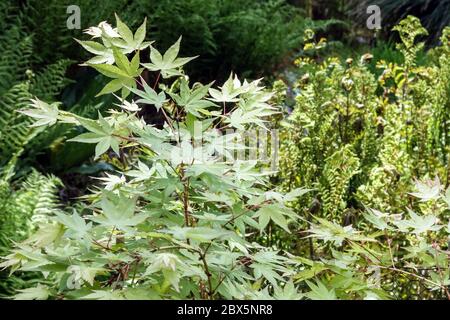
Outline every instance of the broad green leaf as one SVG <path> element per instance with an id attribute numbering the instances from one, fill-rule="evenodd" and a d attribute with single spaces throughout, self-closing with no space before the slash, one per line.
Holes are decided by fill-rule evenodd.
<path id="1" fill-rule="evenodd" d="M 57 122 L 59 113 L 58 106 L 56 103 L 50 104 L 50 105 L 36 98 L 31 100 L 32 104 L 31 105 L 31 109 L 26 109 L 20 110 L 20 112 L 37 120 L 37 121 L 32 124 L 32 127 L 51 126 Z"/>
<path id="2" fill-rule="evenodd" d="M 120 230 L 128 231 L 132 230 L 128 227 L 133 227 L 143 222 L 148 217 L 145 213 L 135 214 L 134 213 L 136 205 L 136 198 L 128 198 L 124 196 L 119 196 L 111 192 L 105 191 L 102 197 L 101 204 L 102 214 L 100 215 L 89 217 L 93 221 L 108 226 L 115 227 Z"/>
<path id="3" fill-rule="evenodd" d="M 214 239 L 223 238 L 230 234 L 230 232 L 222 229 L 214 229 L 206 227 L 197 227 L 193 228 L 189 227 L 175 227 L 165 231 L 168 233 L 173 235 L 176 239 L 185 240 L 189 239 L 201 242 L 209 242 Z"/>
<path id="4" fill-rule="evenodd" d="M 19 294 L 18 292 L 14 297 L 14 300 L 47 300 L 50 295 L 50 291 L 47 286 L 44 286 L 40 284 L 39 284 L 35 287 L 34 287 L 18 290 Z"/>
<path id="5" fill-rule="evenodd" d="M 183 65 L 196 58 L 197 57 L 181 58 L 177 57 L 179 50 L 181 40 L 181 36 L 177 42 L 168 49 L 164 55 L 161 55 L 158 50 L 151 46 L 150 45 L 151 50 L 150 57 L 151 63 L 143 64 L 144 67 L 151 71 L 160 71 L 164 78 L 168 78 L 177 75 L 182 75 L 177 69 L 183 66 Z"/>
<path id="6" fill-rule="evenodd" d="M 294 216 L 292 210 L 278 204 L 269 204 L 267 205 L 263 205 L 256 213 L 254 217 L 258 219 L 260 230 L 264 230 L 267 226 L 271 219 L 276 225 L 277 225 L 283 228 L 286 232 L 290 233 L 288 226 L 288 221 L 286 217 L 292 218 Z"/>
<path id="7" fill-rule="evenodd" d="M 318 278 L 314 283 L 310 281 L 306 280 L 307 285 L 309 286 L 311 290 L 310 292 L 305 295 L 312 300 L 337 300 L 336 294 L 334 289 L 328 289 Z"/>
<path id="8" fill-rule="evenodd" d="M 24 242 L 27 244 L 31 244 L 36 247 L 45 247 L 60 239 L 64 233 L 64 229 L 63 225 L 59 224 L 60 223 L 54 224 L 49 223 L 41 225 L 37 232 L 35 233 L 29 238 Z"/>

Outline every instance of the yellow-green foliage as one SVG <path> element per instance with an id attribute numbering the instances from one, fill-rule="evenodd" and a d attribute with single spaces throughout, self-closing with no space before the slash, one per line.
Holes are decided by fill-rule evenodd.
<path id="1" fill-rule="evenodd" d="M 401 42 L 397 47 L 404 56 L 404 62 L 400 64 L 383 61 L 376 63 L 380 74 L 378 78 L 368 70 L 368 63 L 373 57 L 369 52 L 358 61 L 348 60 L 342 63 L 334 58 L 320 59 L 320 49 L 326 41 L 315 42 L 313 36 L 307 34 L 306 57 L 298 59 L 299 79 L 294 89 L 298 92 L 295 108 L 284 124 L 281 142 L 281 167 L 279 179 L 286 191 L 302 186 L 315 189 L 296 203 L 295 208 L 305 220 L 299 231 L 311 239 L 285 238 L 284 242 L 292 242 L 305 268 L 296 275 L 297 282 L 306 281 L 313 292 L 308 293 L 308 298 L 381 299 L 407 299 L 450 298 L 448 287 L 448 216 L 450 201 L 449 131 L 450 99 L 450 28 L 445 29 L 441 38 L 441 45 L 428 53 L 428 64 L 421 66 L 416 63 L 417 54 L 424 47 L 417 37 L 428 35 L 418 19 L 410 16 L 393 29 L 400 34 Z"/>
<path id="2" fill-rule="evenodd" d="M 400 65 L 383 61 L 376 63 L 381 73 L 378 79 L 368 70 L 368 63 L 373 57 L 369 52 L 358 61 L 348 60 L 342 63 L 338 59 L 330 58 L 323 60 L 310 58 L 320 55 L 320 50 L 327 41 L 323 40 L 316 43 L 309 32 L 306 37 L 305 53 L 309 56 L 297 59 L 300 75 L 295 88 L 298 92 L 295 109 L 285 123 L 281 148 L 281 182 L 287 190 L 301 186 L 315 189 L 309 198 L 298 204 L 298 209 L 309 206 L 308 200 L 317 199 L 321 202 L 320 215 L 339 220 L 347 209 L 361 209 L 366 206 L 381 210 L 396 212 L 402 211 L 408 203 L 408 194 L 414 178 L 440 177 L 442 181 L 448 181 L 448 125 L 450 92 L 449 79 L 449 27 L 444 32 L 441 47 L 434 49 L 436 63 L 418 67 L 415 62 L 417 54 L 423 48 L 423 44 L 417 42 L 417 38 L 427 34 L 417 18 L 410 16 L 393 29 L 399 33 L 402 41 L 397 47 L 404 56 L 404 63 Z"/>

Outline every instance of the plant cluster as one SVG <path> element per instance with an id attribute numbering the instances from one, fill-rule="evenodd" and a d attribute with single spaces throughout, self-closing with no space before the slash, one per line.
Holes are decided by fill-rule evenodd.
<path id="1" fill-rule="evenodd" d="M 63 59 L 33 72 L 33 55 L 32 36 L 25 31 L 23 17 L 11 13 L 12 9 L 5 1 L 0 6 L 0 21 L 1 27 L 5 32 L 0 38 L 0 48 L 2 52 L 2 59 L 0 63 L 0 251 L 2 255 L 6 254 L 15 241 L 24 240 L 34 228 L 32 221 L 37 221 L 47 212 L 58 205 L 57 193 L 61 182 L 54 176 L 42 174 L 29 165 L 24 166 L 20 158 L 26 154 L 32 159 L 33 143 L 39 144 L 46 143 L 41 131 L 30 127 L 31 120 L 17 111 L 28 106 L 30 100 L 34 95 L 53 102 L 55 97 L 68 82 L 64 75 L 67 67 L 70 63 L 68 59 Z M 27 276 L 27 284 L 19 277 L 8 277 L 8 272 L 0 272 L 0 295 L 10 295 L 14 293 L 14 289 L 22 288 L 35 280 L 36 276 Z"/>
<path id="2" fill-rule="evenodd" d="M 121 159 L 124 169 L 101 179 L 103 184 L 88 196 L 88 201 L 69 209 L 53 208 L 41 222 L 37 231 L 18 245 L 0 266 L 22 271 L 42 272 L 52 285 L 40 285 L 22 290 L 15 298 L 45 299 L 50 298 L 118 299 L 219 298 L 288 298 L 296 293 L 292 284 L 282 287 L 294 273 L 289 266 L 297 264 L 290 257 L 273 248 L 264 247 L 255 241 L 255 234 L 264 232 L 270 220 L 289 232 L 288 222 L 297 218 L 286 205 L 302 194 L 302 190 L 295 190 L 285 195 L 266 189 L 268 173 L 258 169 L 256 161 L 222 161 L 222 155 L 228 155 L 245 146 L 240 144 L 236 130 L 265 125 L 265 118 L 278 111 L 268 103 L 272 95 L 259 85 L 260 81 L 242 82 L 233 74 L 220 88 L 190 82 L 181 67 L 193 59 L 178 56 L 181 38 L 162 55 L 151 42 L 145 41 L 146 21 L 134 33 L 116 16 L 117 28 L 105 23 L 86 31 L 99 40 L 79 41 L 81 45 L 95 56 L 85 63 L 111 79 L 98 95 L 117 93 L 118 103 L 96 120 L 87 118 L 59 109 L 57 104 L 34 99 L 31 107 L 20 111 L 36 120 L 34 127 L 52 126 L 59 122 L 83 127 L 86 131 L 72 140 L 95 145 L 96 159 L 110 149 Z M 147 123 L 138 115 L 139 110 L 154 105 L 165 116 L 165 124 L 161 129 Z M 149 86 L 142 76 L 144 71 L 157 73 L 156 82 Z M 150 63 L 140 63 L 141 51 L 150 46 Z M 221 134 L 218 128 L 229 127 L 233 131 Z"/>
<path id="3" fill-rule="evenodd" d="M 289 53 L 300 46 L 302 33 L 305 28 L 325 23 L 315 23 L 305 18 L 301 10 L 290 5 L 283 0 L 228 0 L 224 1 L 184 0 L 110 0 L 98 7 L 98 1 L 90 0 L 82 0 L 75 3 L 80 8 L 82 29 L 114 17 L 115 12 L 120 13 L 123 20 L 131 26 L 137 28 L 144 17 L 148 18 L 147 30 L 165 51 L 181 35 L 185 35 L 185 44 L 182 49 L 184 55 L 201 56 L 187 69 L 194 79 L 204 79 L 208 81 L 216 79 L 224 80 L 231 70 L 244 74 L 254 76 L 269 72 L 284 60 Z M 48 1 L 30 0 L 24 1 L 8 0 L 11 4 L 22 8 L 27 28 L 34 33 L 35 45 L 40 50 L 34 61 L 38 63 L 47 62 L 66 57 L 79 61 L 86 55 L 73 43 L 72 38 L 81 36 L 82 30 L 70 30 L 65 26 L 69 16 L 66 11 L 68 6 L 75 4 L 68 0 L 52 0 Z M 59 50 L 52 50 L 56 46 Z"/>
<path id="4" fill-rule="evenodd" d="M 442 46 L 435 49 L 436 61 L 422 67 L 416 64 L 417 53 L 424 47 L 416 38 L 428 34 L 417 18 L 410 16 L 393 29 L 399 33 L 401 42 L 397 47 L 404 57 L 402 64 L 380 61 L 376 63 L 382 74 L 376 79 L 369 69 L 369 64 L 373 57 L 370 53 L 363 55 L 359 61 L 348 59 L 343 63 L 334 57 L 318 62 L 310 56 L 299 58 L 297 63 L 303 74 L 295 87 L 298 92 L 295 109 L 285 122 L 281 150 L 280 182 L 287 191 L 300 186 L 313 190 L 295 204 L 296 212 L 306 218 L 300 233 L 314 237 L 308 241 L 281 240 L 302 255 L 309 254 L 311 267 L 325 270 L 323 283 L 347 281 L 344 289 L 349 289 L 342 297 L 353 298 L 348 286 L 367 287 L 362 283 L 369 280 L 363 274 L 382 269 L 378 281 L 385 295 L 400 298 L 419 296 L 428 289 L 447 294 L 448 279 L 447 232 L 442 222 L 449 209 L 435 203 L 426 209 L 422 203 L 417 203 L 409 193 L 414 188 L 414 179 L 427 181 L 436 177 L 444 183 L 435 182 L 430 188 L 438 192 L 449 186 L 448 135 L 450 96 L 449 43 L 450 29 L 445 29 L 441 38 Z M 430 278 L 422 279 L 422 269 L 430 270 L 430 261 L 421 260 L 420 254 L 433 256 L 435 263 L 431 268 L 435 286 L 430 286 Z M 326 42 L 316 42 L 311 32 L 306 37 L 309 41 L 306 48 L 316 53 Z M 339 263 L 348 258 L 353 261 L 330 269 L 323 259 L 331 259 Z M 360 226 L 367 236 L 363 241 L 354 226 Z M 421 193 L 426 192 L 429 182 L 417 185 Z M 380 227 L 380 220 L 393 223 L 394 227 Z M 411 235 L 407 226 L 421 229 Z M 319 274 L 308 269 L 306 273 L 312 276 Z M 392 260 L 391 266 L 386 266 L 386 257 Z M 343 287 L 332 285 L 337 290 L 344 290 Z M 404 275 L 391 275 L 399 270 Z M 424 211 L 420 214 L 414 212 L 420 208 Z M 403 268 L 412 268 L 407 274 Z"/>

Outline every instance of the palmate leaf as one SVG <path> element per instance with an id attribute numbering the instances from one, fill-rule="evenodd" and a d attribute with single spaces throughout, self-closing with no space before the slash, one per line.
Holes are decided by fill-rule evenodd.
<path id="1" fill-rule="evenodd" d="M 142 99 L 140 99 L 135 102 L 140 103 L 154 105 L 159 112 L 160 109 L 167 100 L 164 91 L 161 91 L 159 94 L 147 84 L 143 78 L 141 76 L 140 81 L 140 82 L 144 89 L 144 91 L 134 88 L 130 87 L 126 88 L 131 91 L 133 93 L 139 96 Z"/>
<path id="2" fill-rule="evenodd" d="M 89 232 L 92 227 L 92 223 L 86 223 L 84 219 L 83 219 L 75 210 L 71 216 L 67 214 L 59 213 L 55 213 L 57 218 L 56 218 L 58 222 L 64 225 L 67 229 L 66 233 L 70 237 L 77 239 L 82 239 L 87 237 Z"/>
<path id="3" fill-rule="evenodd" d="M 388 224 L 385 220 L 388 216 L 388 214 L 381 213 L 380 211 L 373 209 L 366 209 L 368 210 L 362 212 L 363 215 L 365 219 L 369 222 L 376 228 L 382 231 L 387 230 L 392 230 L 394 229 L 390 226 Z"/>
<path id="4" fill-rule="evenodd" d="M 277 225 L 283 228 L 286 232 L 290 233 L 288 226 L 288 218 L 295 219 L 295 213 L 290 209 L 280 204 L 269 204 L 261 207 L 256 213 L 254 217 L 258 219 L 259 226 L 261 231 L 265 229 L 271 220 Z"/>
<path id="5" fill-rule="evenodd" d="M 148 216 L 144 213 L 134 215 L 136 204 L 136 198 L 131 198 L 121 197 L 109 191 L 104 191 L 101 202 L 102 214 L 100 215 L 90 217 L 90 220 L 106 226 L 115 227 L 120 230 L 126 231 L 130 231 L 130 227 L 136 226 L 144 221 Z"/>
<path id="6" fill-rule="evenodd" d="M 418 181 L 415 182 L 415 187 L 417 191 L 409 194 L 414 196 L 415 197 L 419 198 L 424 202 L 437 199 L 440 198 L 440 193 L 442 189 L 442 187 L 438 175 L 434 180 Z"/>
<path id="7" fill-rule="evenodd" d="M 58 103 L 48 104 L 36 98 L 31 100 L 31 109 L 25 109 L 18 111 L 37 120 L 36 122 L 31 125 L 32 127 L 51 126 L 57 122 L 59 113 L 58 108 Z"/>
<path id="8" fill-rule="evenodd" d="M 146 34 L 146 29 L 147 19 L 145 18 L 143 23 L 137 30 L 134 35 L 130 29 L 121 20 L 117 14 L 116 15 L 117 30 L 121 38 L 115 38 L 111 39 L 112 44 L 122 49 L 125 54 L 130 53 L 136 50 L 144 50 L 154 42 L 144 42 Z"/>
<path id="9" fill-rule="evenodd" d="M 312 237 L 320 239 L 327 242 L 332 242 L 338 246 L 342 245 L 343 241 L 347 239 L 353 241 L 360 241 L 375 242 L 376 240 L 371 237 L 368 237 L 361 234 L 361 232 L 357 231 L 350 225 L 344 227 L 332 221 L 327 220 L 322 218 L 315 217 L 313 218 L 319 222 L 319 224 L 311 224 L 311 228 L 308 230 L 311 234 L 307 237 Z"/>
<path id="10" fill-rule="evenodd" d="M 311 290 L 310 292 L 305 295 L 312 300 L 335 300 L 337 299 L 336 294 L 334 289 L 328 289 L 318 278 L 314 283 L 310 281 L 306 280 L 307 285 L 309 286 Z"/>
<path id="11" fill-rule="evenodd" d="M 97 144 L 95 150 L 95 159 L 98 159 L 101 155 L 109 150 L 110 147 L 118 155 L 120 155 L 120 138 L 113 136 L 114 128 L 104 119 L 99 112 L 99 120 L 95 121 L 96 120 L 85 119 L 81 117 L 78 117 L 78 120 L 83 127 L 84 127 L 91 132 L 85 133 L 78 136 L 67 141 L 75 142 L 88 143 L 93 143 Z"/>
<path id="12" fill-rule="evenodd" d="M 126 176 L 133 177 L 135 182 L 144 181 L 151 178 L 156 172 L 156 166 L 152 166 L 150 169 L 144 162 L 138 161 L 138 165 L 136 170 L 131 170 L 127 172 L 126 171 Z"/>
<path id="13" fill-rule="evenodd" d="M 56 224 L 47 223 L 40 226 L 37 232 L 35 233 L 23 243 L 30 244 L 35 247 L 44 247 L 51 244 L 61 238 L 64 232 L 64 226 L 58 223 Z"/>
<path id="14" fill-rule="evenodd" d="M 106 190 L 110 191 L 115 189 L 125 184 L 126 184 L 126 180 L 124 176 L 123 175 L 119 176 L 119 175 L 105 173 L 106 177 L 97 178 L 97 179 L 102 181 L 102 184 Z"/>
<path id="15" fill-rule="evenodd" d="M 39 284 L 35 287 L 34 287 L 18 290 L 19 294 L 18 292 L 14 297 L 14 300 L 47 300 L 51 293 L 48 287 L 40 284 Z"/>
<path id="16" fill-rule="evenodd" d="M 146 68 L 151 71 L 160 71 L 163 78 L 169 78 L 173 76 L 177 76 L 181 74 L 178 69 L 190 61 L 198 57 L 179 58 L 178 55 L 182 38 L 181 36 L 174 45 L 172 45 L 163 55 L 156 49 L 152 46 L 149 47 L 151 48 L 150 57 L 151 63 L 141 64 Z"/>
<path id="17" fill-rule="evenodd" d="M 209 114 L 207 108 L 217 105 L 212 102 L 204 99 L 208 93 L 208 91 L 213 83 L 204 86 L 199 84 L 191 89 L 187 81 L 183 78 L 180 85 L 180 90 L 178 94 L 174 93 L 169 93 L 172 98 L 179 106 L 183 107 L 189 113 L 197 117 L 202 117 L 201 112 L 204 116 Z"/>
<path id="18" fill-rule="evenodd" d="M 146 269 L 145 274 L 150 275 L 161 270 L 163 275 L 166 282 L 171 284 L 176 291 L 179 291 L 179 283 L 181 276 L 176 268 L 183 264 L 179 258 L 179 257 L 174 254 L 168 253 L 161 253 L 151 257 L 151 262 L 150 266 Z"/>
<path id="19" fill-rule="evenodd" d="M 273 115 L 273 111 L 265 111 L 257 109 L 250 111 L 245 111 L 239 108 L 232 113 L 230 117 L 226 118 L 225 123 L 229 123 L 233 127 L 239 130 L 246 130 L 245 126 L 248 125 L 254 124 L 262 128 L 266 129 L 266 126 L 264 124 L 266 121 L 261 117 Z"/>
<path id="20" fill-rule="evenodd" d="M 84 281 L 85 282 L 92 286 L 94 284 L 94 280 L 97 274 L 105 271 L 105 269 L 103 268 L 95 267 L 91 267 L 83 264 L 81 265 L 71 265 L 68 269 L 67 267 L 67 272 L 72 274 L 73 280 L 76 282 Z"/>
<path id="21" fill-rule="evenodd" d="M 140 62 L 140 58 L 139 51 L 135 54 L 131 61 L 119 50 L 113 47 L 113 55 L 116 65 L 104 64 L 88 64 L 92 67 L 104 75 L 110 78 L 113 78 L 102 90 L 97 96 L 113 93 L 121 90 L 122 98 L 126 98 L 129 94 L 129 88 L 136 88 L 136 83 L 135 78 L 141 74 L 142 70 L 139 66 Z"/>
<path id="22" fill-rule="evenodd" d="M 418 234 L 425 233 L 429 231 L 438 231 L 444 226 L 438 225 L 438 221 L 437 217 L 431 214 L 427 215 L 420 216 L 412 210 L 408 208 L 408 213 L 411 219 L 407 220 L 394 221 L 393 223 L 403 232 L 408 232 L 411 228 L 413 233 Z"/>
<path id="23" fill-rule="evenodd" d="M 281 286 L 276 286 L 274 289 L 274 298 L 278 300 L 300 300 L 305 296 L 301 293 L 300 293 L 298 288 L 296 288 L 293 281 L 290 281 L 285 284 L 283 288 L 279 287 Z"/>
<path id="24" fill-rule="evenodd" d="M 238 102 L 240 99 L 237 97 L 246 90 L 243 87 L 242 89 L 240 81 L 237 79 L 236 75 L 233 79 L 233 74 L 232 72 L 227 80 L 219 90 L 212 88 L 209 89 L 209 92 L 212 98 L 211 99 L 212 101 L 221 103 L 234 102 Z"/>
<path id="25" fill-rule="evenodd" d="M 138 51 L 146 49 L 152 42 L 145 42 L 146 28 L 146 18 L 134 35 L 131 31 L 120 19 L 116 14 L 117 29 L 113 29 L 108 23 L 103 22 L 97 27 L 93 27 L 86 30 L 86 33 L 92 35 L 96 38 L 101 37 L 103 43 L 92 41 L 82 41 L 75 39 L 85 50 L 96 55 L 85 63 L 89 65 L 106 64 L 112 65 L 115 61 L 114 54 L 114 49 L 121 51 L 124 54 L 128 54 L 134 51 Z"/>
<path id="26" fill-rule="evenodd" d="M 260 278 L 261 276 L 263 277 L 273 285 L 276 286 L 276 285 L 279 281 L 283 281 L 283 278 L 275 271 L 271 265 L 264 264 L 260 263 L 253 263 L 250 267 L 252 268 L 254 272 L 255 278 Z"/>
<path id="27" fill-rule="evenodd" d="M 106 48 L 103 44 L 93 41 L 83 41 L 75 39 L 85 50 L 95 55 L 96 56 L 90 59 L 86 62 L 87 65 L 102 64 L 107 64 L 111 65 L 115 62 L 112 48 Z"/>

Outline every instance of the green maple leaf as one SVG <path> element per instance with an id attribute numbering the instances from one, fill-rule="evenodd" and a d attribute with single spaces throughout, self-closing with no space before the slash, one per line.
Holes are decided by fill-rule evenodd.
<path id="1" fill-rule="evenodd" d="M 114 57 L 112 48 L 109 48 L 100 43 L 93 41 L 82 41 L 75 39 L 84 49 L 96 56 L 86 62 L 87 65 L 104 64 L 108 64 L 110 65 L 114 63 Z"/>
<path id="2" fill-rule="evenodd" d="M 32 244 L 36 247 L 44 247 L 53 243 L 61 238 L 64 233 L 64 227 L 60 224 L 53 224 L 49 223 L 41 225 L 37 232 L 35 233 L 29 238 L 24 242 L 27 244 Z"/>
<path id="3" fill-rule="evenodd" d="M 288 222 L 287 217 L 290 218 L 296 217 L 292 210 L 280 204 L 268 204 L 270 205 L 265 205 L 260 208 L 255 215 L 255 218 L 258 218 L 258 222 L 259 224 L 260 230 L 264 230 L 267 226 L 271 219 L 276 225 L 281 227 L 285 230 L 290 233 L 288 226 Z"/>
<path id="4" fill-rule="evenodd" d="M 118 155 L 120 155 L 120 147 L 119 149 L 120 139 L 113 136 L 114 128 L 99 114 L 99 118 L 97 121 L 78 117 L 78 121 L 80 122 L 83 127 L 90 131 L 89 133 L 85 133 L 78 136 L 67 141 L 73 142 L 88 143 L 93 143 L 97 144 L 95 150 L 95 159 L 97 159 L 110 148 Z"/>
<path id="5" fill-rule="evenodd" d="M 177 57 L 179 52 L 182 37 L 180 37 L 175 44 L 170 47 L 163 56 L 155 47 L 150 46 L 151 49 L 150 56 L 151 63 L 141 64 L 146 68 L 151 71 L 160 71 L 163 78 L 168 78 L 174 76 L 181 75 L 178 69 L 190 61 L 197 57 L 191 57 L 181 58 Z"/>
<path id="6" fill-rule="evenodd" d="M 135 102 L 140 103 L 154 105 L 159 112 L 160 109 L 167 100 L 164 91 L 161 91 L 159 94 L 147 84 L 143 78 L 141 76 L 141 83 L 144 89 L 144 91 L 130 87 L 130 88 L 127 89 L 129 90 L 140 97 L 142 99 L 140 99 Z"/>
<path id="7" fill-rule="evenodd" d="M 130 231 L 129 227 L 135 226 L 143 222 L 147 217 L 147 215 L 143 213 L 135 215 L 134 213 L 136 205 L 136 198 L 128 198 L 124 196 L 119 196 L 111 192 L 104 192 L 101 202 L 102 214 L 103 215 L 93 216 L 90 219 L 95 222 L 108 226 L 115 227 L 118 229 L 126 231 Z"/>
<path id="8" fill-rule="evenodd" d="M 422 202 L 424 202 L 438 199 L 440 196 L 440 192 L 442 188 L 438 175 L 433 181 L 429 180 L 421 182 L 422 181 L 416 181 L 415 184 L 416 192 L 411 193 L 409 193 L 415 197 L 420 198 Z"/>
<path id="9" fill-rule="evenodd" d="M 313 300 L 336 300 L 337 298 L 334 289 L 328 289 L 321 281 L 317 279 L 314 284 L 310 281 L 306 280 L 307 285 L 309 286 L 311 290 L 310 292 L 306 294 L 307 297 Z"/>
<path id="10" fill-rule="evenodd" d="M 48 104 L 36 98 L 31 100 L 32 102 L 32 108 L 28 109 L 25 109 L 18 111 L 37 120 L 36 122 L 31 125 L 32 127 L 51 126 L 57 122 L 59 113 L 58 107 L 58 103 Z"/>
<path id="11" fill-rule="evenodd" d="M 437 225 L 438 221 L 437 217 L 433 215 L 426 215 L 420 216 L 413 211 L 408 208 L 408 213 L 411 219 L 407 220 L 402 220 L 392 222 L 403 232 L 408 232 L 412 227 L 413 233 L 418 234 L 424 233 L 430 231 L 436 231 L 441 230 L 442 226 Z"/>
<path id="12" fill-rule="evenodd" d="M 35 287 L 34 287 L 18 290 L 19 294 L 18 292 L 14 297 L 14 300 L 47 300 L 50 294 L 48 287 L 39 284 Z"/>
<path id="13" fill-rule="evenodd" d="M 147 19 L 145 18 L 143 23 L 137 30 L 134 35 L 127 25 L 123 23 L 116 13 L 116 18 L 117 30 L 121 38 L 115 38 L 111 39 L 112 44 L 122 49 L 126 54 L 136 50 L 144 50 L 154 42 L 144 42 L 146 34 L 146 27 Z"/>
<path id="14" fill-rule="evenodd" d="M 113 54 L 116 65 L 104 64 L 88 64 L 92 67 L 104 75 L 110 78 L 114 78 L 96 95 L 99 96 L 112 93 L 122 90 L 122 98 L 126 98 L 129 94 L 129 88 L 135 88 L 136 84 L 135 77 L 137 77 L 141 74 L 142 70 L 139 66 L 140 60 L 139 52 L 136 53 L 131 61 L 117 48 L 113 48 Z"/>
<path id="15" fill-rule="evenodd" d="M 238 102 L 240 99 L 237 97 L 243 92 L 240 83 L 235 76 L 233 80 L 233 73 L 231 73 L 228 79 L 219 90 L 212 88 L 209 89 L 209 92 L 212 98 L 211 99 L 212 101 L 224 103 L 229 102 Z"/>
<path id="16" fill-rule="evenodd" d="M 172 98 L 179 106 L 183 107 L 189 113 L 197 117 L 202 117 L 201 112 L 204 116 L 210 114 L 206 109 L 210 107 L 217 105 L 212 102 L 203 98 L 208 94 L 209 87 L 211 87 L 212 83 L 204 86 L 200 85 L 195 86 L 191 89 L 185 79 L 182 79 L 181 81 L 179 94 L 169 93 Z"/>
<path id="17" fill-rule="evenodd" d="M 62 224 L 67 227 L 66 234 L 77 239 L 82 239 L 88 237 L 88 233 L 92 227 L 92 223 L 86 223 L 84 219 L 79 215 L 75 210 L 71 216 L 67 214 L 61 213 L 55 213 L 58 222 Z"/>

